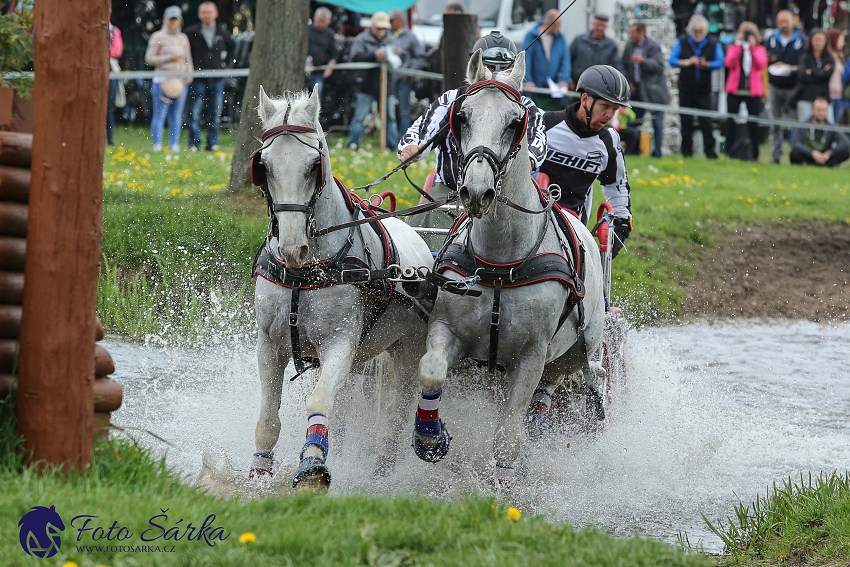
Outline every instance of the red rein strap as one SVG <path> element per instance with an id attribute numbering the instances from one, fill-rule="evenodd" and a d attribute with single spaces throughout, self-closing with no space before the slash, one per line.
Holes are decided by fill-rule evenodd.
<path id="1" fill-rule="evenodd" d="M 482 80 L 469 85 L 466 91 L 467 96 L 484 88 L 497 88 L 502 91 L 516 102 L 521 102 L 521 92 L 506 83 L 500 81 L 486 80 Z"/>

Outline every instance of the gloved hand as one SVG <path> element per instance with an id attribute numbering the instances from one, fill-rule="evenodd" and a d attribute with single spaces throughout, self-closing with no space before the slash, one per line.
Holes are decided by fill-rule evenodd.
<path id="1" fill-rule="evenodd" d="M 612 254 L 612 258 L 616 258 L 616 257 L 622 247 L 623 248 L 625 240 L 628 238 L 632 228 L 632 218 L 618 218 L 620 217 L 614 219 L 613 223 L 613 227 L 615 235 L 613 239 Z"/>

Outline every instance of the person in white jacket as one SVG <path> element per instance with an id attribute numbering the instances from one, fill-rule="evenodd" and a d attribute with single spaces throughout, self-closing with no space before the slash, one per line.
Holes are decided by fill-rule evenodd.
<path id="1" fill-rule="evenodd" d="M 154 76 L 152 90 L 153 110 L 151 124 L 153 151 L 157 152 L 162 150 L 162 138 L 166 117 L 168 121 L 169 137 L 169 147 L 174 153 L 180 150 L 179 142 L 182 126 L 182 115 L 187 96 L 187 85 L 191 83 L 192 78 Z M 191 72 L 193 68 L 190 45 L 187 36 L 182 33 L 182 10 L 177 6 L 169 6 L 163 13 L 163 28 L 151 35 L 145 55 L 145 62 L 157 71 L 180 71 Z"/>

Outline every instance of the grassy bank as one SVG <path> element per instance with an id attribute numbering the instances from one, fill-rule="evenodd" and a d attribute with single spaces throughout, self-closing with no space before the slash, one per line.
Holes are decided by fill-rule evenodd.
<path id="1" fill-rule="evenodd" d="M 225 325 L 252 334 L 250 265 L 266 228 L 265 204 L 254 190 L 234 198 L 226 194 L 233 135 L 222 136 L 222 152 L 151 153 L 148 132 L 143 129 L 117 129 L 117 147 L 107 149 L 104 176 L 104 263 L 97 306 L 108 332 L 137 340 L 153 337 L 196 340 Z M 624 253 L 615 262 L 613 289 L 615 303 L 625 307 L 631 320 L 638 325 L 675 320 L 682 312 L 685 287 L 694 277 L 693 261 L 726 235 L 748 224 L 783 223 L 793 230 L 794 223 L 810 220 L 850 223 L 850 168 L 827 170 L 818 168 L 743 162 L 722 158 L 715 161 L 669 157 L 660 160 L 630 156 L 628 160 L 635 228 Z M 394 154 L 377 150 L 370 138 L 358 153 L 347 151 L 343 137 L 330 137 L 333 172 L 349 186 L 364 185 L 398 164 Z M 399 195 L 399 208 L 415 204 L 418 196 L 399 173 L 376 190 L 392 189 Z M 410 168 L 410 176 L 420 184 L 434 163 L 431 158 Z"/>
<path id="2" fill-rule="evenodd" d="M 0 502 L 0 555 L 3 566 L 49 565 L 59 567 L 71 561 L 79 567 L 164 566 L 224 567 L 266 565 L 353 566 L 465 566 L 520 565 L 610 567 L 625 565 L 636 567 L 709 567 L 712 561 L 697 554 L 688 554 L 667 545 L 639 538 L 616 538 L 594 529 L 579 529 L 526 516 L 491 499 L 471 496 L 454 502 L 435 502 L 424 498 L 308 495 L 220 501 L 184 483 L 139 445 L 127 440 L 97 446 L 93 466 L 82 475 L 52 472 L 39 476 L 29 469 L 22 469 L 10 450 L 18 442 L 9 426 L 10 403 L 0 400 L 0 456 L 0 480 L 5 490 Z M 18 521 L 34 506 L 55 507 L 65 524 L 59 552 L 48 560 L 27 556 L 18 541 Z M 207 539 L 199 541 L 198 532 L 188 532 L 188 525 L 201 526 L 206 522 Z M 97 546 L 122 546 L 114 550 L 97 550 Z M 93 516 L 87 526 L 84 518 L 72 519 L 84 515 Z"/>

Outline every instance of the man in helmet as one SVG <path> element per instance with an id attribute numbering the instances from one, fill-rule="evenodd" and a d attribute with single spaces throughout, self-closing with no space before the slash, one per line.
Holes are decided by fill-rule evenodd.
<path id="1" fill-rule="evenodd" d="M 417 119 L 403 135 L 398 145 L 398 157 L 403 161 L 418 152 L 423 143 L 431 139 L 448 121 L 450 107 L 457 97 L 466 91 L 466 86 L 446 92 L 433 102 L 422 116 Z M 433 147 L 437 163 L 434 184 L 428 193 L 436 200 L 442 199 L 451 191 L 457 190 L 457 169 L 460 158 L 449 141 L 449 131 L 447 130 L 420 157 L 425 157 Z M 483 63 L 493 73 L 511 70 L 517 54 L 516 44 L 496 30 L 476 41 L 470 55 L 481 49 Z M 529 111 L 527 138 L 532 170 L 539 168 L 545 156 L 546 142 L 542 114 L 530 99 L 523 96 L 520 101 Z M 450 228 L 453 219 L 441 210 L 413 216 L 407 221 L 414 226 L 440 228 Z M 444 240 L 443 235 L 426 235 L 425 240 L 433 250 L 439 250 Z"/>
<path id="2" fill-rule="evenodd" d="M 577 90 L 581 96 L 580 100 L 563 110 L 546 112 L 543 117 L 547 138 L 547 155 L 539 171 L 548 175 L 550 182 L 559 185 L 561 189 L 559 204 L 576 212 L 585 224 L 589 219 L 593 183 L 598 177 L 605 197 L 615 210 L 614 230 L 615 234 L 612 256 L 616 256 L 631 231 L 632 217 L 630 206 L 630 190 L 620 138 L 615 129 L 606 126 L 621 106 L 630 107 L 628 80 L 616 69 L 607 65 L 594 65 L 585 70 L 578 79 Z"/>

